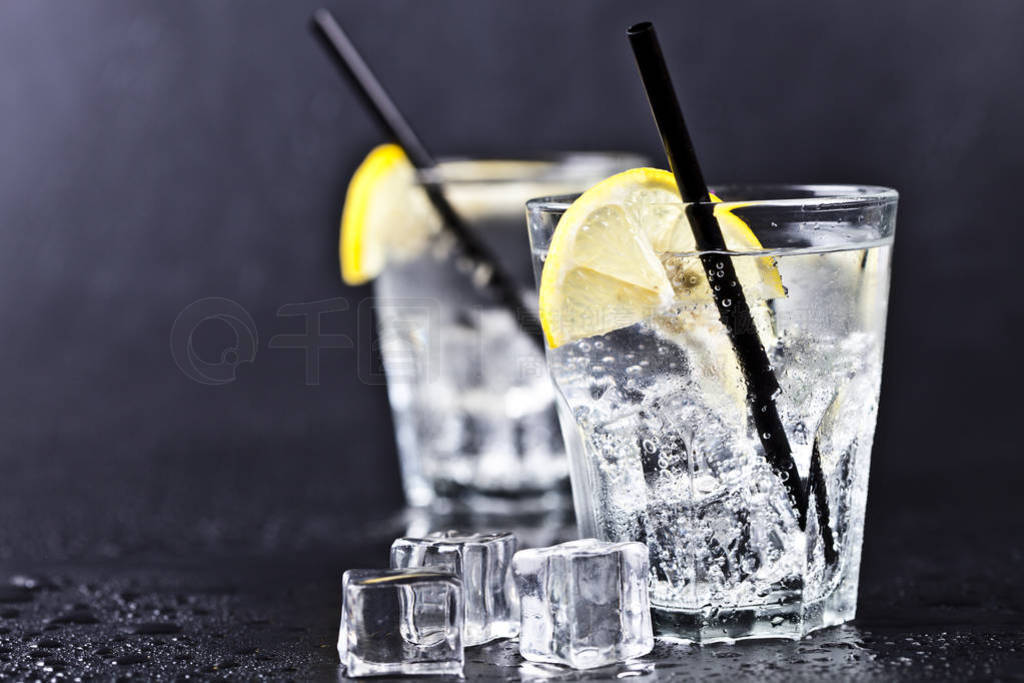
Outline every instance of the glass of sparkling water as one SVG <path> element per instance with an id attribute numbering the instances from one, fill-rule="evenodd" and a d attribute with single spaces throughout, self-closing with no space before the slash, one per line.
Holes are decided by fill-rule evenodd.
<path id="1" fill-rule="evenodd" d="M 813 630 L 854 618 L 870 458 L 878 404 L 897 193 L 886 188 L 846 186 L 724 186 L 711 189 L 748 225 L 762 247 L 750 251 L 719 253 L 739 270 L 744 259 L 775 266 L 785 293 L 751 308 L 781 390 L 775 399 L 807 499 L 806 523 L 802 525 L 779 474 L 766 464 L 761 440 L 753 427 L 743 374 L 713 304 L 675 301 L 636 324 L 547 350 L 547 364 L 558 389 L 560 417 L 569 454 L 574 502 L 581 535 L 608 541 L 646 542 L 650 556 L 649 586 L 656 634 L 699 643 L 770 637 L 798 638 Z M 539 280 L 554 228 L 575 197 L 540 198 L 527 203 L 535 272 Z M 694 277 L 705 278 L 696 253 L 661 256 L 666 268 L 690 268 Z M 686 220 L 680 204 L 666 208 Z M 665 215 L 661 208 L 650 206 L 648 215 Z"/>
<path id="2" fill-rule="evenodd" d="M 509 312 L 473 283 L 474 264 L 463 261 L 449 234 L 441 232 L 419 256 L 388 265 L 374 282 L 379 345 L 393 417 L 404 487 L 409 504 L 443 510 L 495 513 L 557 509 L 566 505 L 568 494 L 567 464 L 555 414 L 554 395 L 542 355 Z M 522 287 L 524 300 L 536 304 L 528 242 L 523 237 L 523 208 L 527 198 L 545 194 L 582 191 L 608 175 L 643 163 L 643 158 L 617 153 L 569 153 L 528 160 L 455 159 L 441 162 L 435 182 L 439 179 L 450 202 Z"/>

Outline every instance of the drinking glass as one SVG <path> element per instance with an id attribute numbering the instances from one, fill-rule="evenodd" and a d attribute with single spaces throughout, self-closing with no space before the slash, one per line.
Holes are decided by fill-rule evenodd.
<path id="1" fill-rule="evenodd" d="M 418 256 L 391 264 L 376 278 L 374 303 L 378 325 L 378 341 L 386 377 L 406 497 L 410 505 L 493 513 L 565 507 L 568 492 L 567 467 L 554 409 L 552 387 L 543 362 L 543 356 L 510 313 L 474 283 L 474 264 L 464 261 L 450 235 L 442 231 Z M 617 153 L 570 153 L 529 160 L 458 159 L 441 162 L 437 175 L 424 179 L 442 183 L 446 197 L 522 288 L 525 301 L 535 303 L 528 242 L 522 234 L 524 202 L 533 195 L 580 191 L 613 173 L 643 164 L 643 158 Z"/>
<path id="2" fill-rule="evenodd" d="M 737 272 L 776 272 L 782 286 L 773 298 L 748 298 L 753 319 L 781 389 L 774 397 L 798 472 L 807 507 L 804 525 L 785 485 L 786 475 L 771 468 L 752 420 L 743 373 L 712 298 L 680 295 L 637 324 L 547 350 L 547 362 L 559 394 L 559 412 L 570 458 L 574 502 L 581 535 L 608 541 L 642 541 L 650 552 L 650 591 L 656 634 L 699 643 L 769 637 L 798 638 L 812 630 L 854 618 L 870 458 L 878 404 L 897 192 L 881 187 L 776 185 L 713 187 L 727 209 L 747 224 L 761 246 L 744 252 L 663 254 L 662 263 L 689 284 L 709 288 L 701 256 L 732 260 Z M 529 201 L 527 218 L 538 280 L 552 234 L 573 196 Z M 665 216 L 689 230 L 683 204 L 632 207 L 638 214 Z"/>

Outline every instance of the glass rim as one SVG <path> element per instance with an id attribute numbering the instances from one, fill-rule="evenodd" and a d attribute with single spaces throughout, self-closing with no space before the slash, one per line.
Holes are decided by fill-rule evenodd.
<path id="1" fill-rule="evenodd" d="M 720 191 L 724 194 L 741 189 L 751 197 L 713 203 L 720 210 L 757 207 L 773 207 L 786 208 L 801 207 L 805 210 L 831 210 L 897 203 L 899 194 L 895 189 L 883 186 L 850 184 L 755 183 L 727 183 L 711 185 L 711 192 Z M 532 198 L 526 202 L 527 210 L 553 213 L 566 211 L 580 193 Z M 649 202 L 650 206 L 679 206 L 687 203 L 679 202 Z M 800 192 L 810 195 L 789 197 L 784 194 Z M 784 196 L 770 197 L 773 193 Z"/>
<path id="2" fill-rule="evenodd" d="M 649 161 L 640 153 L 622 150 L 552 150 L 505 156 L 500 155 L 490 156 L 457 155 L 438 158 L 438 168 L 416 172 L 422 183 L 437 183 L 447 186 L 469 186 L 506 183 L 525 183 L 568 180 L 593 175 L 593 169 L 606 165 L 617 169 L 627 165 L 642 166 Z M 615 170 L 609 170 L 608 175 L 614 174 Z"/>

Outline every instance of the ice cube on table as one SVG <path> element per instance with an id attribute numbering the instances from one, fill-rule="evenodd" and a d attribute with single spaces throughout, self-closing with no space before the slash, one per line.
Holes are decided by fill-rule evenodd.
<path id="1" fill-rule="evenodd" d="M 644 543 L 609 543 L 585 539 L 545 548 L 519 551 L 514 557 L 513 568 L 521 609 L 520 653 L 526 660 L 565 665 L 580 669 L 599 667 L 646 654 L 654 647 L 648 588 L 648 552 Z"/>
<path id="2" fill-rule="evenodd" d="M 397 539 L 391 547 L 391 567 L 398 568 L 434 567 L 448 571 L 462 579 L 465 599 L 464 642 L 466 646 L 478 645 L 499 638 L 515 637 L 519 628 L 518 601 L 511 572 L 511 561 L 517 546 L 516 536 L 508 532 L 482 534 L 450 530 L 430 533 L 422 537 L 408 537 Z"/>
<path id="3" fill-rule="evenodd" d="M 461 580 L 448 572 L 427 569 L 409 570 L 357 569 L 346 571 L 343 576 L 343 603 L 338 645 L 339 656 L 348 676 L 461 674 L 463 663 L 463 593 Z"/>

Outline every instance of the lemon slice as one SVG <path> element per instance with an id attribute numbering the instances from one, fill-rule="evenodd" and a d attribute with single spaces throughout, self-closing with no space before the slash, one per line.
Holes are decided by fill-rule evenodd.
<path id="1" fill-rule="evenodd" d="M 344 281 L 351 285 L 363 284 L 377 276 L 389 262 L 407 260 L 421 253 L 432 235 L 440 231 L 441 222 L 416 177 L 415 170 L 400 147 L 393 144 L 384 144 L 373 149 L 358 167 L 348 187 L 341 221 L 340 250 L 341 271 Z"/>
<path id="2" fill-rule="evenodd" d="M 611 176 L 584 193 L 564 212 L 553 235 L 542 273 L 539 301 L 539 313 L 548 343 L 553 348 L 572 341 L 609 332 L 644 320 L 668 304 L 681 303 L 689 310 L 714 309 L 714 300 L 696 250 L 696 246 L 672 173 L 652 168 L 638 168 Z M 738 279 L 750 303 L 787 295 L 773 258 L 766 256 L 733 258 Z M 761 245 L 748 226 L 725 207 L 715 210 L 728 249 L 741 252 L 761 249 Z M 664 320 L 667 325 L 686 325 L 686 315 Z"/>

